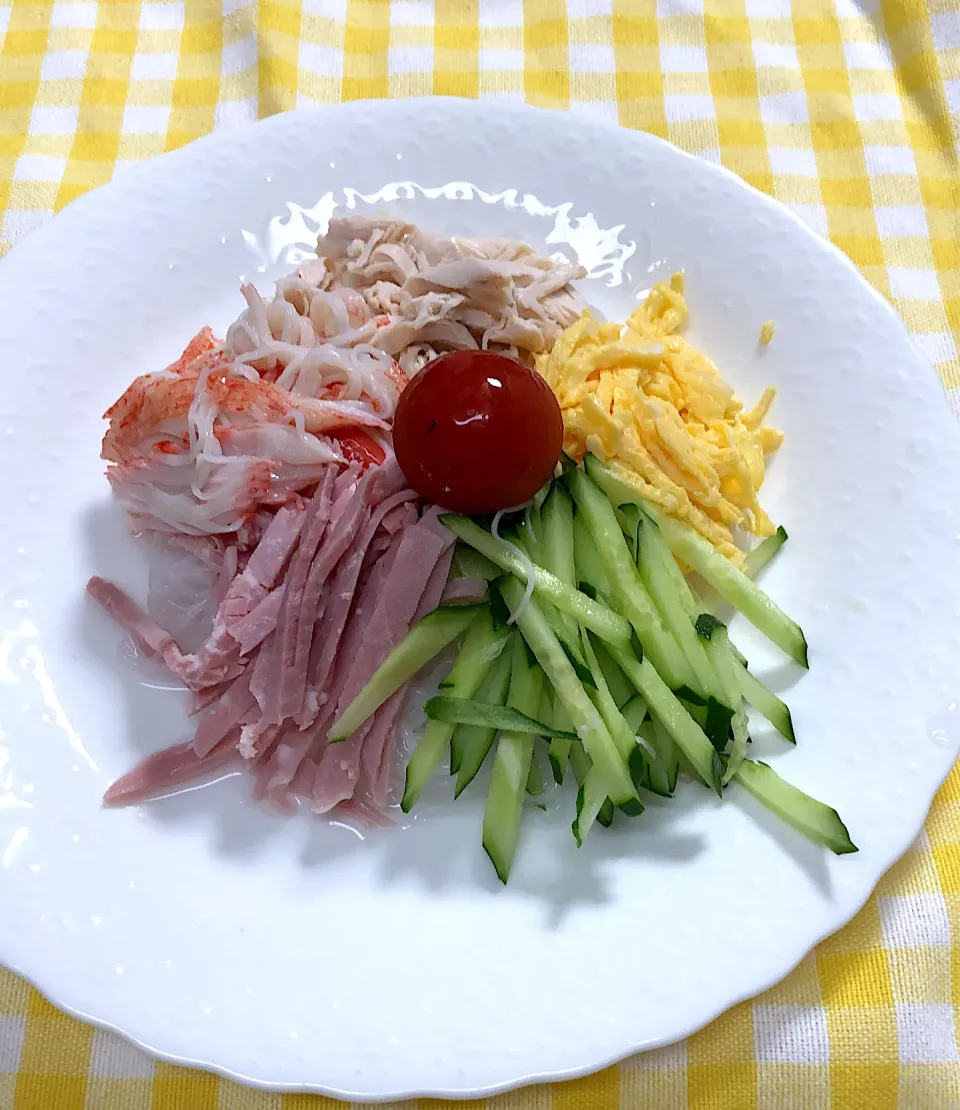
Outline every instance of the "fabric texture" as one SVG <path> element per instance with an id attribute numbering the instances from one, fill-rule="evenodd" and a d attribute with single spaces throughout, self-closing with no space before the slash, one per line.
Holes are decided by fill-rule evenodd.
<path id="1" fill-rule="evenodd" d="M 793 208 L 812 228 L 844 250 L 905 319 L 918 345 L 938 369 L 955 411 L 960 412 L 960 178 L 956 153 L 960 118 L 960 19 L 957 0 L 506 0 L 203 0 L 14 2 L 0 5 L 0 252 L 86 190 L 107 182 L 128 163 L 165 152 L 217 128 L 234 127 L 278 111 L 354 98 L 434 94 L 513 98 L 644 129 L 733 170 Z M 922 835 L 852 923 L 809 956 L 778 988 L 733 1010 L 684 1043 L 635 1058 L 582 1081 L 526 1090 L 488 1101 L 507 1110 L 625 1107 L 712 1110 L 932 1110 L 960 1107 L 960 772 L 954 771 L 937 798 Z M 119 1039 L 66 1018 L 14 976 L 0 971 L 0 1110 L 315 1110 L 332 1100 L 248 1091 L 218 1078 L 156 1063 Z"/>

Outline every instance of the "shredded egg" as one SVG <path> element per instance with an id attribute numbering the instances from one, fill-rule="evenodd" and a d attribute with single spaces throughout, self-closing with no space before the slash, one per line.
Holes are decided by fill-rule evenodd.
<path id="1" fill-rule="evenodd" d="M 756 497 L 765 476 L 765 454 L 779 447 L 783 433 L 763 424 L 776 392 L 768 387 L 758 404 L 748 412 L 712 362 L 677 333 L 688 317 L 681 274 L 675 274 L 669 282 L 658 284 L 624 324 L 600 322 L 588 310 L 564 332 L 550 352 L 536 357 L 536 368 L 556 393 L 564 419 L 564 451 L 578 462 L 588 451 L 599 455 L 621 479 L 672 516 L 688 523 L 730 559 L 740 564 L 744 555 L 735 538 L 738 529 L 757 536 L 770 535 L 775 528 Z"/>

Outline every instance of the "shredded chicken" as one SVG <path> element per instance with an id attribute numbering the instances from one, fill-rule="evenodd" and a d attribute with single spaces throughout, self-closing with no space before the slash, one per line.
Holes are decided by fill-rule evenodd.
<path id="1" fill-rule="evenodd" d="M 406 376 L 413 376 L 425 363 L 444 350 L 489 348 L 525 358 L 549 348 L 585 307 L 570 283 L 586 274 L 581 267 L 544 258 L 520 241 L 452 239 L 427 234 L 400 219 L 353 216 L 333 220 L 317 245 L 318 260 L 306 263 L 294 276 L 279 281 L 275 298 L 264 302 L 250 286 L 245 289 L 249 307 L 227 332 L 227 345 L 246 363 L 278 374 L 277 383 L 295 392 L 312 394 L 318 381 L 356 392 L 358 385 L 340 365 L 347 350 L 374 361 L 396 359 Z M 385 413 L 391 404 L 387 389 L 380 399 Z"/>

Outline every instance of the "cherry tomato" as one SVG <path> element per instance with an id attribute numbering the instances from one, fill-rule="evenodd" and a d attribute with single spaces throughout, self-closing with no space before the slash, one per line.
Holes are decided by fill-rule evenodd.
<path id="1" fill-rule="evenodd" d="M 393 439 L 397 460 L 410 485 L 425 498 L 448 509 L 469 514 L 488 513 L 522 504 L 531 498 L 552 474 L 562 447 L 563 426 L 560 409 L 552 390 L 537 373 L 513 359 L 485 351 L 457 351 L 440 356 L 422 369 L 401 394 L 394 417 Z"/>
<path id="2" fill-rule="evenodd" d="M 344 455 L 348 461 L 357 462 L 364 469 L 371 465 L 379 465 L 385 460 L 385 452 L 368 433 L 359 428 L 351 428 L 340 433 L 334 432 L 333 437 L 337 440 Z"/>

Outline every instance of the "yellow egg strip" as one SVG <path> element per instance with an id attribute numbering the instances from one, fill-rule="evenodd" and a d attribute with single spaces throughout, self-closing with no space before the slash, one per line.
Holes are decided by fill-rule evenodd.
<path id="1" fill-rule="evenodd" d="M 550 352 L 537 356 L 536 367 L 558 397 L 564 420 L 564 450 L 576 460 L 592 450 L 605 459 L 618 475 L 671 515 L 688 522 L 726 556 L 739 563 L 743 557 L 733 535 L 738 528 L 759 536 L 771 534 L 773 525 L 756 498 L 765 476 L 765 454 L 780 447 L 783 433 L 764 424 L 776 391 L 770 386 L 756 406 L 747 411 L 712 361 L 675 332 L 689 317 L 679 273 L 668 282 L 656 285 L 623 325 L 598 321 L 588 312 L 566 330 Z"/>

